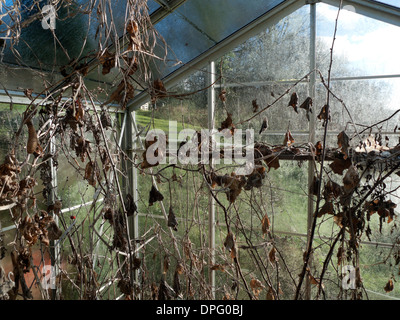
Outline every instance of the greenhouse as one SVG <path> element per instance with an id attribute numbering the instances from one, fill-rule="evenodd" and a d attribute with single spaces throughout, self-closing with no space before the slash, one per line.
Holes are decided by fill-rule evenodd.
<path id="1" fill-rule="evenodd" d="M 0 300 L 157 300 L 186 301 L 225 300 L 400 300 L 400 248 L 399 210 L 400 183 L 400 0 L 0 0 Z"/>

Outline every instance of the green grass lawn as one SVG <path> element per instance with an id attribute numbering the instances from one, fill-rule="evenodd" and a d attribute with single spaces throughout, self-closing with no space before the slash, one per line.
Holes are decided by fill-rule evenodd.
<path id="1" fill-rule="evenodd" d="M 151 122 L 150 129 L 160 129 L 164 131 L 164 132 L 168 132 L 169 130 L 169 122 L 173 120 L 173 119 L 152 118 L 152 112 L 150 111 L 140 110 L 135 112 L 136 123 L 141 126 L 146 127 Z M 189 129 L 199 130 L 202 128 L 199 126 L 195 126 L 188 124 L 185 123 L 185 127 L 181 122 L 177 121 L 177 128 L 178 132 L 179 132 L 185 128 L 186 129 L 191 128 Z"/>

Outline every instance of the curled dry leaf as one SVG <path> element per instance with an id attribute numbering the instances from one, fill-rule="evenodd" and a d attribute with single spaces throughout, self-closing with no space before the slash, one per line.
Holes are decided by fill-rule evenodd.
<path id="1" fill-rule="evenodd" d="M 298 96 L 296 92 L 293 92 L 290 98 L 290 100 L 288 104 L 288 106 L 294 107 L 293 108 L 296 113 L 298 113 L 297 107 L 298 103 Z"/>
<path id="2" fill-rule="evenodd" d="M 235 238 L 232 232 L 229 232 L 224 242 L 224 246 L 231 254 L 231 258 L 234 259 L 236 258 L 237 251 L 236 247 Z"/>
<path id="3" fill-rule="evenodd" d="M 111 54 L 107 49 L 99 58 L 99 61 L 102 66 L 102 74 L 104 75 L 108 74 L 115 65 L 115 54 Z"/>
<path id="4" fill-rule="evenodd" d="M 331 120 L 330 111 L 328 105 L 324 105 L 321 110 L 317 117 L 320 120 L 325 120 L 329 121 Z M 324 122 L 325 124 L 325 121 Z"/>
<path id="5" fill-rule="evenodd" d="M 308 114 L 312 113 L 312 104 L 313 102 L 311 97 L 307 97 L 303 103 L 301 104 L 299 108 L 307 110 L 306 111 L 306 116 L 308 120 L 309 122 L 310 120 L 310 115 Z"/>
<path id="6" fill-rule="evenodd" d="M 26 149 L 28 154 L 33 154 L 36 156 L 42 155 L 43 151 L 42 147 L 40 146 L 36 131 L 30 118 L 24 123 L 27 125 L 28 129 L 28 140 Z"/>
<path id="7" fill-rule="evenodd" d="M 222 123 L 221 121 L 221 127 L 217 129 L 219 130 L 217 131 L 221 131 L 225 129 L 231 129 L 231 132 L 232 134 L 235 128 L 235 127 L 233 123 L 232 116 L 233 115 L 229 113 L 228 112 L 227 117 Z"/>
<path id="8" fill-rule="evenodd" d="M 262 284 L 260 280 L 253 278 L 252 278 L 250 282 L 250 286 L 252 290 L 255 297 L 258 298 L 259 295 L 265 286 Z"/>
<path id="9" fill-rule="evenodd" d="M 169 209 L 168 220 L 168 224 L 167 222 L 168 227 L 171 227 L 174 231 L 178 231 L 177 227 L 178 225 L 178 223 L 172 207 L 171 205 Z"/>
<path id="10" fill-rule="evenodd" d="M 338 134 L 337 139 L 338 147 L 341 148 L 341 151 L 344 155 L 344 157 L 345 161 L 348 157 L 349 147 L 349 138 L 345 132 L 343 131 Z"/>
<path id="11" fill-rule="evenodd" d="M 317 217 L 322 217 L 323 215 L 328 214 L 334 215 L 334 207 L 332 203 L 333 202 L 326 201 L 318 213 Z"/>
<path id="12" fill-rule="evenodd" d="M 255 98 L 253 101 L 252 99 L 252 103 L 253 111 L 254 113 L 258 111 L 259 107 L 258 103 L 257 105 L 257 101 Z"/>
<path id="13" fill-rule="evenodd" d="M 210 269 L 214 271 L 218 271 L 225 272 L 225 269 L 223 265 L 219 264 L 216 264 L 212 266 L 211 267 Z"/>
<path id="14" fill-rule="evenodd" d="M 343 171 L 349 168 L 352 164 L 352 162 L 350 158 L 343 159 L 337 158 L 335 158 L 334 161 L 329 164 L 330 167 L 334 173 L 341 175 L 343 175 Z"/>
<path id="15" fill-rule="evenodd" d="M 270 251 L 269 252 L 268 256 L 269 260 L 274 267 L 275 263 L 279 260 L 278 259 L 276 256 L 276 251 L 275 247 L 272 247 Z"/>
<path id="16" fill-rule="evenodd" d="M 152 187 L 150 191 L 149 198 L 149 206 L 152 206 L 155 202 L 160 201 L 162 201 L 164 198 L 162 194 L 156 189 L 154 185 L 152 185 Z"/>
<path id="17" fill-rule="evenodd" d="M 389 280 L 385 286 L 384 289 L 386 293 L 393 291 L 394 287 L 393 281 L 394 280 L 390 279 Z"/>
<path id="18" fill-rule="evenodd" d="M 260 134 L 268 128 L 268 118 L 266 117 L 264 117 L 263 120 L 259 133 Z"/>
<path id="19" fill-rule="evenodd" d="M 131 84 L 127 81 L 122 80 L 116 89 L 111 93 L 110 97 L 107 101 L 107 103 L 109 103 L 113 101 L 120 103 L 123 108 L 125 108 L 128 101 L 134 97 L 135 93 L 135 89 L 132 84 Z"/>
<path id="20" fill-rule="evenodd" d="M 347 193 L 351 192 L 352 191 L 358 186 L 360 179 L 358 173 L 358 172 L 355 166 L 351 165 L 347 171 L 344 178 L 343 177 L 344 188 Z"/>
<path id="21" fill-rule="evenodd" d="M 283 145 L 288 147 L 292 145 L 295 141 L 290 131 L 291 130 L 287 130 L 287 133 L 286 131 Z"/>
<path id="22" fill-rule="evenodd" d="M 127 216 L 133 216 L 137 211 L 137 207 L 132 195 L 131 194 L 127 194 L 126 196 L 125 203 L 125 207 L 127 214 Z"/>
<path id="23" fill-rule="evenodd" d="M 246 178 L 243 176 L 237 176 L 233 173 L 229 176 L 230 175 L 226 175 L 220 176 L 213 173 L 212 175 L 211 173 L 211 185 L 214 189 L 217 185 L 219 186 L 227 189 L 226 196 L 227 194 L 227 199 L 232 203 L 234 202 L 241 192 L 242 188 L 246 185 Z"/>
<path id="24" fill-rule="evenodd" d="M 262 186 L 263 179 L 265 178 L 265 171 L 266 171 L 265 167 L 261 166 L 257 167 L 256 167 L 250 175 L 246 176 L 247 178 L 246 184 L 244 187 L 245 190 L 250 190 L 254 187 L 259 188 Z"/>
<path id="25" fill-rule="evenodd" d="M 323 150 L 323 145 L 321 141 L 318 141 L 315 146 L 315 155 L 318 156 L 322 156 Z"/>
<path id="26" fill-rule="evenodd" d="M 97 182 L 100 178 L 100 171 L 97 164 L 96 163 L 92 161 L 88 161 L 87 166 L 86 164 L 85 170 L 84 179 L 86 179 L 91 186 L 95 187 Z"/>
<path id="27" fill-rule="evenodd" d="M 227 94 L 226 90 L 223 89 L 223 91 L 222 89 L 219 95 L 219 99 L 223 102 L 227 101 L 226 100 L 226 92 Z"/>
<path id="28" fill-rule="evenodd" d="M 261 222 L 262 223 L 262 227 L 263 237 L 269 232 L 269 229 L 271 224 L 267 214 L 266 213 Z"/>

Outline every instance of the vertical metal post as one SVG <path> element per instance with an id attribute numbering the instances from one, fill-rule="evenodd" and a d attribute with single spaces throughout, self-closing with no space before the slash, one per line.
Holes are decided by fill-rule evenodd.
<path id="1" fill-rule="evenodd" d="M 51 273 L 51 279 L 50 283 L 56 284 L 56 277 L 59 272 L 60 252 L 60 248 L 53 239 L 50 244 Z M 53 158 L 50 158 L 49 160 L 51 180 L 50 185 L 50 191 L 48 195 L 48 205 L 54 205 L 57 198 L 57 172 L 54 163 Z M 55 138 L 53 134 L 53 130 L 50 130 L 50 134 L 51 136 L 49 146 L 49 153 L 54 156 L 56 152 Z M 60 289 L 57 289 L 57 286 L 52 289 L 51 299 L 54 300 L 58 299 L 60 294 Z M 53 218 L 54 222 L 58 225 L 59 223 L 57 215 L 53 214 Z"/>
<path id="2" fill-rule="evenodd" d="M 125 193 L 127 194 L 131 194 L 136 204 L 137 204 L 137 174 L 136 169 L 133 164 L 131 160 L 133 160 L 133 127 L 135 119 L 135 111 L 132 116 L 131 113 L 127 108 L 125 131 L 124 133 L 125 137 L 125 151 L 128 158 L 125 163 L 125 167 L 127 176 L 127 179 Z M 128 218 L 129 233 L 134 242 L 132 247 L 132 251 L 136 249 L 136 240 L 138 237 L 138 216 L 136 212 L 135 215 Z M 134 273 L 134 282 L 138 282 L 138 272 L 136 269 Z"/>
<path id="3" fill-rule="evenodd" d="M 316 4 L 312 3 L 310 6 L 310 50 L 309 54 L 310 58 L 310 70 L 316 70 Z M 310 241 L 310 235 L 311 229 L 314 213 L 314 201 L 313 196 L 310 191 L 310 187 L 312 186 L 315 174 L 314 165 L 313 161 L 311 159 L 308 164 L 308 185 L 309 187 L 308 206 L 307 229 L 308 241 Z M 311 115 L 309 123 L 309 143 L 315 143 L 315 116 Z M 316 81 L 316 75 L 314 71 L 310 76 L 309 89 L 309 95 L 314 101 L 315 99 L 316 89 L 315 85 Z M 306 277 L 306 300 L 311 300 L 311 283 L 309 277 Z M 311 269 L 311 258 L 309 261 L 309 266 Z"/>
<path id="4" fill-rule="evenodd" d="M 211 294 L 213 299 L 215 299 L 215 271 L 211 270 L 211 266 L 215 264 L 215 201 L 211 194 L 209 196 L 209 248 L 210 252 L 209 261 L 209 282 L 211 289 Z M 210 60 L 208 67 L 208 85 L 210 86 L 207 93 L 208 95 L 208 129 L 213 132 L 215 124 L 214 125 L 215 103 L 215 89 L 213 85 L 212 85 L 215 81 L 215 62 Z M 214 163 L 212 158 L 210 161 L 210 167 L 214 168 Z"/>

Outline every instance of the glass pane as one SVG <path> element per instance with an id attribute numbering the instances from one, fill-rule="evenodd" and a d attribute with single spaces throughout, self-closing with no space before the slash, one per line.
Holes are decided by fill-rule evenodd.
<path id="1" fill-rule="evenodd" d="M 400 74 L 400 63 L 397 54 L 399 50 L 399 43 L 392 40 L 400 37 L 400 28 L 386 23 L 375 20 L 347 10 L 342 10 L 339 15 L 338 26 L 334 48 L 334 52 L 332 72 L 333 77 L 376 75 L 385 74 Z M 334 7 L 324 4 L 318 4 L 317 9 L 317 68 L 322 71 L 325 76 L 328 69 L 336 16 L 338 9 Z"/>

